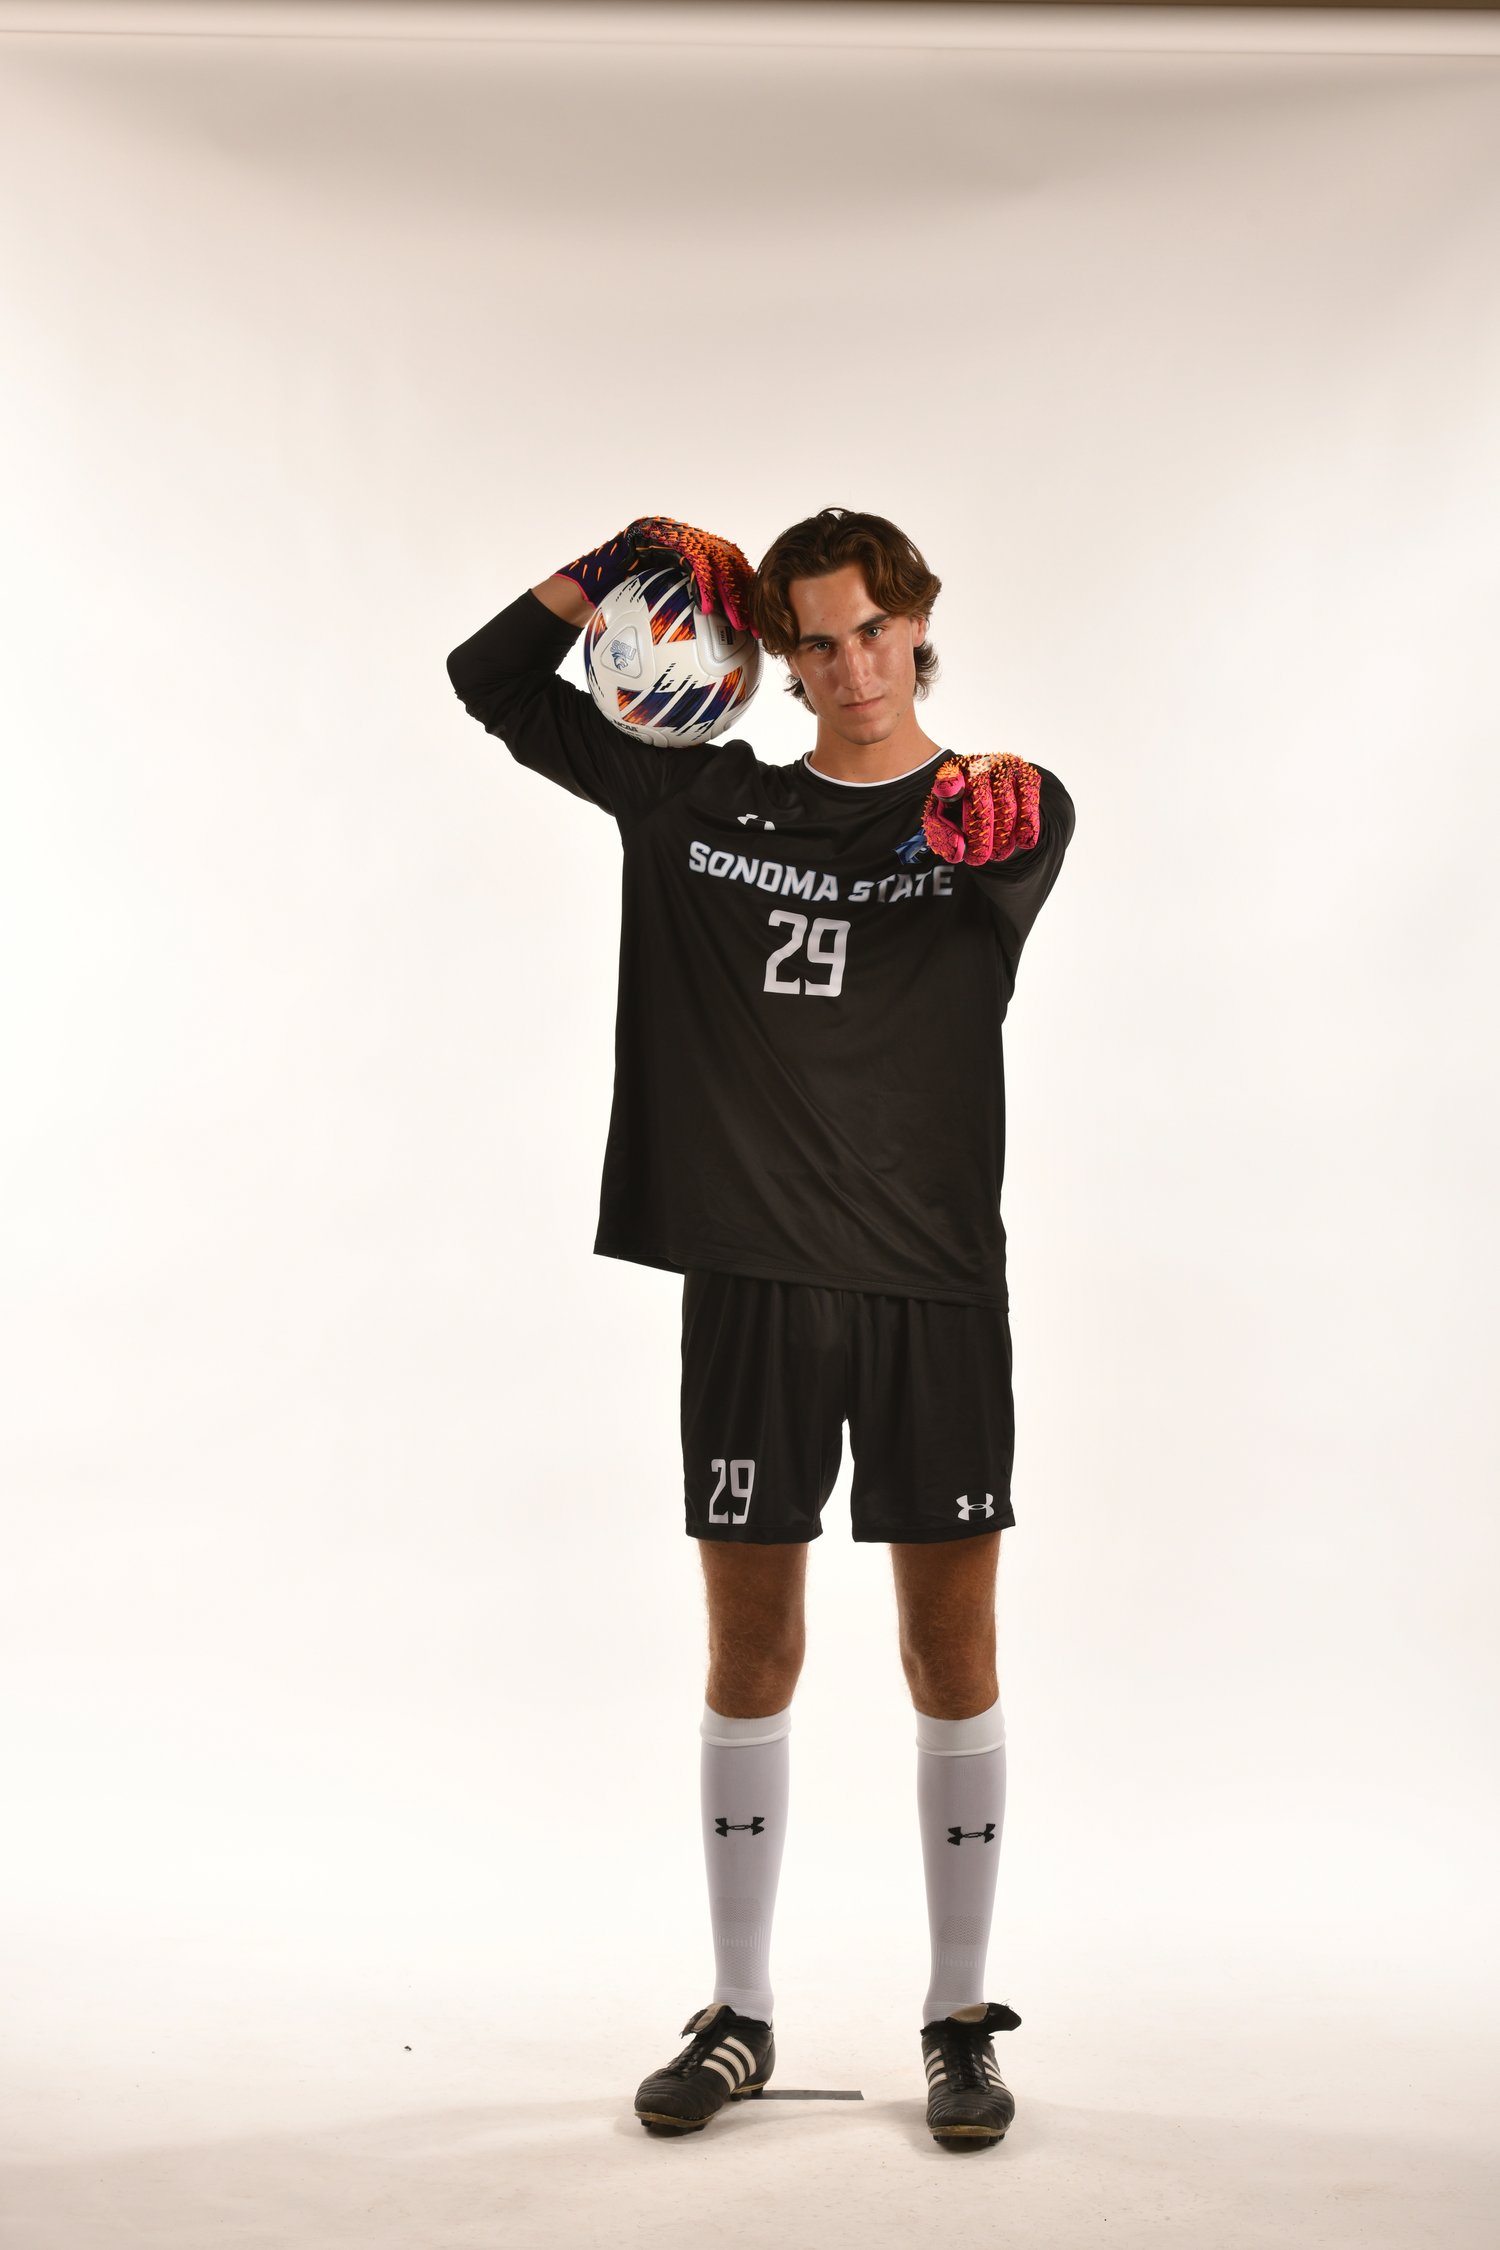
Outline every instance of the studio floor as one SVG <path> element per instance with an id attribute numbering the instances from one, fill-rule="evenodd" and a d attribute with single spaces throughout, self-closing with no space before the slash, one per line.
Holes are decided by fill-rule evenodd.
<path id="1" fill-rule="evenodd" d="M 695 1926 L 691 1959 L 633 1957 L 610 1991 L 578 1985 L 563 1962 L 527 1961 L 524 1998 L 513 1972 L 462 1918 L 419 1955 L 404 1936 L 383 1962 L 358 1914 L 345 1931 L 328 1924 L 314 1960 L 266 1935 L 228 1955 L 209 1924 L 136 1918 L 131 1946 L 67 1952 L 67 2005 L 47 2007 L 64 1962 L 43 1943 L 16 1979 L 5 2078 L 4 2242 L 9 2250 L 479 2250 L 543 2250 L 595 2241 L 667 2250 L 698 2243 L 851 2246 L 966 2239 L 980 2226 L 1034 2249 L 1180 2244 L 1309 2250 L 1492 2250 L 1500 2192 L 1493 2002 L 1450 1957 L 1396 1950 L 1376 1982 L 1363 1956 L 1291 1959 L 1283 1946 L 1175 1944 L 1170 1933 L 1031 1931 L 1023 1980 L 991 1979 L 1024 2020 L 995 2044 L 1019 2111 L 1005 2143 L 972 2156 L 945 2154 L 925 2132 L 916 2033 L 877 1958 L 858 1979 L 847 1926 L 831 1937 L 824 1974 L 800 1968 L 777 1987 L 778 2087 L 857 2090 L 861 2100 L 747 2102 L 683 2143 L 648 2137 L 630 2113 L 635 2082 L 679 2046 L 678 2025 L 706 1996 Z"/>

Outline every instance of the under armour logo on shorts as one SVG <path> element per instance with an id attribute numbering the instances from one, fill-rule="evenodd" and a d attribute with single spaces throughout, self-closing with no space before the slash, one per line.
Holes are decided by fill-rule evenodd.
<path id="1" fill-rule="evenodd" d="M 993 1841 L 995 1834 L 995 1822 L 987 1822 L 982 1830 L 974 1831 L 964 1831 L 958 1826 L 949 1827 L 947 1834 L 948 1841 L 955 1846 L 967 1839 L 974 1840 Z"/>
<path id="2" fill-rule="evenodd" d="M 987 1492 L 982 1503 L 978 1501 L 971 1501 L 967 1494 L 958 1497 L 957 1506 L 960 1519 L 965 1521 L 969 1520 L 972 1512 L 976 1509 L 986 1517 L 993 1517 L 994 1511 L 993 1495 Z"/>
<path id="3" fill-rule="evenodd" d="M 753 1816 L 749 1821 L 742 1823 L 731 1823 L 723 1816 L 716 1818 L 715 1828 L 718 1835 L 725 1836 L 733 1830 L 744 1830 L 757 1835 L 762 1832 L 765 1824 L 764 1816 Z"/>

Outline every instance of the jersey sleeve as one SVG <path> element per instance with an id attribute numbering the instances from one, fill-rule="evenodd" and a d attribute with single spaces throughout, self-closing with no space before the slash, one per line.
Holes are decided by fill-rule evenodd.
<path id="1" fill-rule="evenodd" d="M 467 712 L 504 743 L 516 761 L 611 814 L 624 829 L 689 782 L 704 758 L 702 749 L 634 742 L 603 715 L 590 693 L 554 676 L 582 628 L 556 615 L 528 588 L 447 656 L 450 683 Z"/>
<path id="2" fill-rule="evenodd" d="M 1012 989 L 1024 943 L 1060 872 L 1075 828 L 1075 811 L 1072 798 L 1056 774 L 1040 767 L 1040 830 L 1037 842 L 1029 849 L 966 871 L 960 862 L 956 874 L 979 887 L 992 912 Z"/>

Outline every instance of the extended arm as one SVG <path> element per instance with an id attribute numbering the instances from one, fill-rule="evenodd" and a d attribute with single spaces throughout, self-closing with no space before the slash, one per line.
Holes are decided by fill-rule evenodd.
<path id="1" fill-rule="evenodd" d="M 974 884 L 991 909 L 1010 987 L 1014 987 L 1021 952 L 1034 922 L 1058 877 L 1075 831 L 1076 815 L 1072 797 L 1058 776 L 1045 768 L 1030 766 L 1028 771 L 1036 776 L 1033 826 L 1028 822 L 1029 843 L 1017 843 L 1012 828 L 1011 847 L 1003 857 L 992 851 L 988 860 L 959 862 L 959 880 Z M 1003 807 L 997 827 L 1006 814 Z"/>

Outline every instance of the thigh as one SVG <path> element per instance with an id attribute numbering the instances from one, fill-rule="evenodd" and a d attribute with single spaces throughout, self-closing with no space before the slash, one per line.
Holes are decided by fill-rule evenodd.
<path id="1" fill-rule="evenodd" d="M 987 1708 L 999 1692 L 996 1674 L 996 1575 L 1002 1531 L 992 1530 L 954 1542 L 891 1543 L 890 1551 L 898 1612 L 900 1653 L 916 1707 L 938 1717 L 963 1717 Z"/>
<path id="2" fill-rule="evenodd" d="M 705 1696 L 714 1709 L 728 1716 L 755 1716 L 784 1708 L 792 1697 L 805 1652 L 805 1590 L 808 1543 L 749 1544 L 703 1539 L 698 1542 L 707 1608 L 709 1673 Z"/>
<path id="3" fill-rule="evenodd" d="M 998 1559 L 1003 1533 L 993 1529 L 960 1541 L 891 1543 L 890 1552 L 902 1643 L 924 1657 L 935 1655 L 948 1635 L 967 1640 L 993 1629 Z"/>
<path id="4" fill-rule="evenodd" d="M 1009 1307 L 961 1305 L 936 1300 L 867 1295 L 856 1299 L 851 1328 L 849 1429 L 854 1468 L 851 1498 L 852 1536 L 861 1541 L 944 1543 L 984 1536 L 1015 1523 L 1010 1494 L 1015 1444 Z"/>
<path id="5" fill-rule="evenodd" d="M 684 1276 L 681 1417 L 686 1531 L 701 1540 L 745 1545 L 803 1543 L 821 1535 L 821 1512 L 839 1472 L 845 1407 L 842 1315 L 839 1291 L 696 1269 Z"/>

